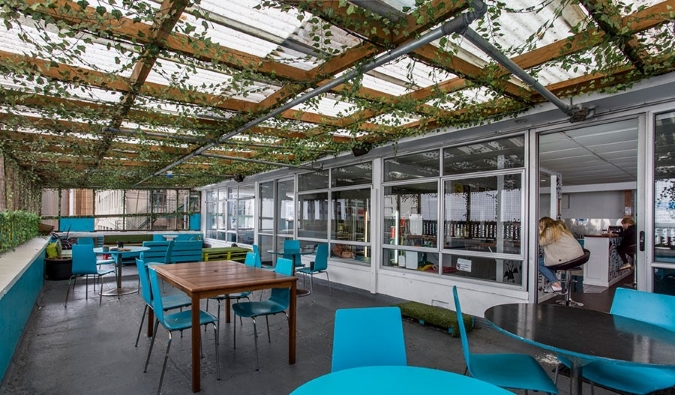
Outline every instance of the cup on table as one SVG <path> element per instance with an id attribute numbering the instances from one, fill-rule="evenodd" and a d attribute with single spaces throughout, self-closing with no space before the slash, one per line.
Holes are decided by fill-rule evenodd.
<path id="1" fill-rule="evenodd" d="M 109 246 L 102 246 L 102 252 L 109 252 Z"/>

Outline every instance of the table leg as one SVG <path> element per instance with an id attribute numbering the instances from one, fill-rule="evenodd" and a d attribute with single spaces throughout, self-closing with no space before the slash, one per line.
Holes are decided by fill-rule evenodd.
<path id="1" fill-rule="evenodd" d="M 201 332 L 199 323 L 200 309 L 199 298 L 195 296 L 192 296 L 192 338 L 192 388 L 193 392 L 200 392 L 200 338 Z"/>
<path id="2" fill-rule="evenodd" d="M 225 305 L 226 315 L 225 321 L 226 323 L 230 323 L 231 321 L 231 314 L 230 312 L 231 302 L 229 298 L 227 298 L 226 301 Z"/>
<path id="3" fill-rule="evenodd" d="M 295 364 L 296 358 L 296 315 L 297 307 L 296 309 L 297 301 L 297 281 L 293 281 L 291 287 L 289 314 L 289 364 Z"/>
<path id="4" fill-rule="evenodd" d="M 126 288 L 122 287 L 122 254 L 113 254 L 115 262 L 116 284 L 116 288 L 113 290 L 107 291 L 103 293 L 103 296 L 118 296 L 127 294 L 136 293 L 139 289 L 128 287 Z"/>
<path id="5" fill-rule="evenodd" d="M 583 378 L 582 377 L 582 363 L 576 358 L 571 358 L 570 377 L 570 384 L 569 393 L 572 395 L 582 395 Z"/>

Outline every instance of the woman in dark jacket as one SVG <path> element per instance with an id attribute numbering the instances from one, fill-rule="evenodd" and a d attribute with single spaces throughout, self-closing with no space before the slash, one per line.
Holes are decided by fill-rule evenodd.
<path id="1" fill-rule="evenodd" d="M 628 260 L 629 255 L 633 259 L 636 249 L 636 224 L 629 216 L 622 219 L 621 223 L 623 230 L 617 235 L 623 238 L 617 247 L 617 251 L 623 263 L 619 270 L 631 269 L 632 265 Z M 611 233 L 609 234 L 613 236 L 617 234 Z"/>

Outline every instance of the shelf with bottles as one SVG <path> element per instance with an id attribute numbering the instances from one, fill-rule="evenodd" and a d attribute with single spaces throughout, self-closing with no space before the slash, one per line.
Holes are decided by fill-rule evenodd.
<path id="1" fill-rule="evenodd" d="M 521 227 L 520 222 L 503 222 L 499 223 L 495 221 L 446 221 L 444 230 L 446 238 L 475 239 L 496 240 L 499 236 L 499 227 L 501 223 L 501 238 L 507 240 L 520 241 L 521 235 Z"/>

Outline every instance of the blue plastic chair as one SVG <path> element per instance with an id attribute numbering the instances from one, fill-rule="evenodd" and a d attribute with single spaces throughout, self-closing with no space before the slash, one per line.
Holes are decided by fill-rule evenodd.
<path id="1" fill-rule="evenodd" d="M 472 377 L 506 389 L 517 389 L 547 392 L 551 394 L 558 394 L 558 389 L 546 372 L 532 356 L 524 354 L 474 354 L 470 353 L 467 336 L 456 286 L 452 286 L 456 312 L 466 366 L 465 375 L 467 371 Z"/>
<path id="2" fill-rule="evenodd" d="M 86 237 L 82 237 L 77 239 L 77 244 L 80 245 L 90 245 L 93 247 L 95 246 L 94 239 L 92 238 Z M 97 265 L 114 264 L 116 260 L 112 259 L 98 259 L 98 256 L 97 259 Z"/>
<path id="3" fill-rule="evenodd" d="M 172 332 L 177 331 L 181 331 L 192 327 L 192 313 L 191 309 L 184 310 L 180 312 L 169 314 L 165 314 L 165 307 L 163 303 L 163 298 L 157 297 L 152 299 L 152 303 L 156 318 L 152 339 L 144 369 L 144 373 L 146 373 L 151 354 L 157 333 L 159 323 L 169 332 L 169 336 L 157 393 L 160 394 L 172 340 Z M 200 310 L 199 315 L 200 326 L 210 324 L 214 327 L 217 379 L 220 380 L 220 375 L 217 340 L 218 334 L 217 318 L 207 312 Z M 151 291 L 153 295 L 160 295 L 160 288 L 157 273 L 151 266 L 148 268 Z"/>
<path id="4" fill-rule="evenodd" d="M 154 296 L 150 287 L 148 270 L 145 262 L 141 259 L 137 258 L 136 263 L 138 270 L 139 279 L 140 283 L 141 295 L 145 303 L 143 312 L 138 331 L 135 347 L 137 347 L 142 329 L 147 310 L 152 308 L 153 304 L 152 300 Z M 182 293 L 172 295 L 162 296 L 161 295 L 163 307 L 165 311 L 178 308 L 182 310 L 182 308 L 191 306 L 191 299 Z"/>
<path id="5" fill-rule="evenodd" d="M 88 299 L 88 276 L 96 276 L 100 283 L 100 292 L 99 305 L 101 305 L 102 299 L 102 277 L 107 274 L 114 273 L 116 272 L 113 268 L 105 269 L 99 269 L 97 266 L 97 262 L 96 255 L 93 250 L 93 245 L 76 245 L 78 244 L 72 246 L 72 274 L 69 280 L 64 307 L 67 307 L 67 303 L 69 295 L 71 282 L 72 281 L 74 290 L 77 277 L 84 276 L 85 278 L 85 299 Z"/>
<path id="6" fill-rule="evenodd" d="M 171 259 L 174 243 L 173 239 L 167 243 L 167 247 L 165 252 L 161 258 L 154 256 L 150 259 L 146 259 L 147 256 L 145 251 L 140 252 L 140 259 L 145 262 L 146 265 L 163 264 L 171 264 Z M 139 277 L 138 288 L 141 289 L 140 272 L 139 273 Z M 164 292 L 164 282 L 162 282 L 162 289 Z M 145 240 L 142 246 L 147 246 Z"/>
<path id="7" fill-rule="evenodd" d="M 215 297 L 208 298 L 206 302 L 206 311 L 208 311 L 208 304 L 209 300 L 213 300 L 217 301 L 218 305 L 217 317 L 218 321 L 218 325 L 220 325 L 220 320 L 221 302 L 224 300 L 234 300 L 238 302 L 242 299 L 246 299 L 250 301 L 249 296 L 251 293 L 249 290 L 244 292 L 235 293 L 229 294 L 219 295 Z M 247 252 L 244 264 L 250 267 L 256 267 L 256 254 L 252 252 Z"/>
<path id="8" fill-rule="evenodd" d="M 330 283 L 329 275 L 327 271 L 328 261 L 328 244 L 319 244 L 317 248 L 316 253 L 315 260 L 310 263 L 310 267 L 303 267 L 295 271 L 310 276 L 310 294 L 314 293 L 313 292 L 313 275 L 318 273 L 322 273 L 326 274 L 329 288 L 329 293 L 332 297 L 332 291 Z"/>
<path id="9" fill-rule="evenodd" d="M 338 309 L 335 314 L 334 333 L 332 355 L 332 372 L 358 367 L 369 366 L 407 366 L 407 361 L 401 311 L 399 307 L 370 307 L 362 308 Z"/>
<path id="10" fill-rule="evenodd" d="M 295 265 L 295 267 L 299 267 L 303 266 L 302 263 L 301 257 L 299 253 L 301 248 L 299 240 L 286 239 L 284 242 L 283 258 L 291 260 Z"/>
<path id="11" fill-rule="evenodd" d="M 290 301 L 290 288 L 274 288 L 271 292 L 270 298 L 263 301 L 242 302 L 233 304 L 232 307 L 234 314 L 238 316 L 251 318 L 253 322 L 254 340 L 256 352 L 256 370 L 259 370 L 256 317 L 265 316 L 268 336 L 268 342 L 271 342 L 268 316 L 280 313 L 285 313 L 288 322 L 288 316 L 285 310 L 289 307 Z M 275 267 L 275 273 L 288 276 L 293 275 L 293 262 L 287 259 L 279 258 Z M 236 348 L 236 325 L 234 325 L 234 348 Z"/>
<path id="12" fill-rule="evenodd" d="M 595 361 L 583 366 L 582 375 L 590 381 L 593 394 L 593 384 L 598 384 L 616 390 L 640 395 L 675 386 L 675 369 L 669 368 L 642 366 L 633 366 L 626 364 L 620 364 L 603 361 Z M 645 292 L 626 288 L 617 288 L 614 296 L 610 314 L 625 317 L 650 323 L 675 332 L 675 296 Z M 563 363 L 568 362 L 561 359 Z"/>

